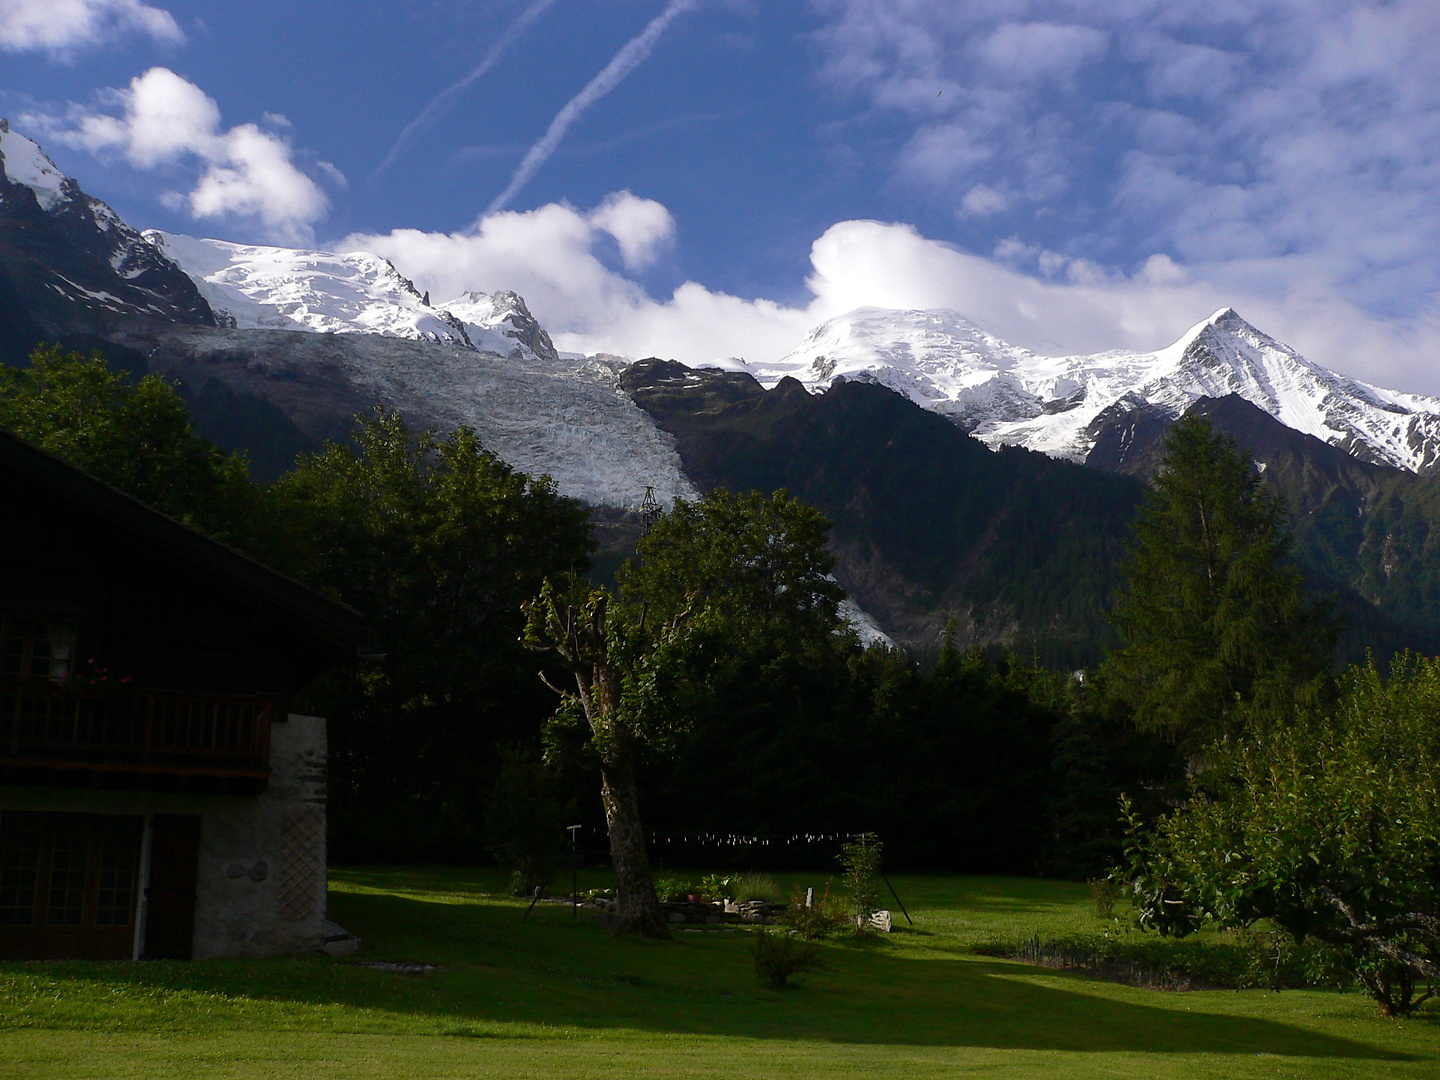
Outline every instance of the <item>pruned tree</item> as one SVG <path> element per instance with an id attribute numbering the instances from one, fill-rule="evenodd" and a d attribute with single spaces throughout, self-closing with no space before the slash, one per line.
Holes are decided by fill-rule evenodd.
<path id="1" fill-rule="evenodd" d="M 525 645 L 536 650 L 553 650 L 573 675 L 574 689 L 557 685 L 541 672 L 541 679 L 561 696 L 562 705 L 552 724 L 556 727 L 583 725 L 588 734 L 588 744 L 600 771 L 602 800 L 615 875 L 619 928 L 622 933 L 649 938 L 668 937 L 652 878 L 641 815 L 637 770 L 645 746 L 661 741 L 675 718 L 675 703 L 663 688 L 677 683 L 689 612 L 678 612 L 658 627 L 648 625 L 643 612 L 628 620 L 604 590 L 566 591 L 547 581 L 536 599 L 525 605 Z"/>
<path id="2" fill-rule="evenodd" d="M 574 678 L 574 688 L 551 685 L 563 698 L 551 730 L 580 730 L 601 774 L 603 800 L 616 878 L 621 931 L 654 938 L 666 934 L 651 880 L 641 818 L 637 768 L 646 754 L 663 754 L 726 707 L 721 699 L 733 689 L 737 656 L 803 648 L 807 641 L 829 640 L 842 625 L 836 606 L 844 592 L 827 576 L 833 561 L 824 548 L 830 525 L 823 515 L 784 492 L 732 495 L 720 489 L 694 502 L 678 500 L 639 544 L 639 560 L 621 569 L 619 599 L 603 590 L 565 589 L 550 582 L 526 608 L 525 644 L 558 654 Z"/>

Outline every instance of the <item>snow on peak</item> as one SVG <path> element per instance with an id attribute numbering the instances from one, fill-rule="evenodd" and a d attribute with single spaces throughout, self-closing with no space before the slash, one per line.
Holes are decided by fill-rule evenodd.
<path id="1" fill-rule="evenodd" d="M 445 302 L 442 306 L 465 324 L 477 349 L 509 355 L 517 349 L 525 349 L 540 359 L 556 362 L 559 356 L 549 336 L 529 311 L 522 297 L 510 290 L 498 290 L 492 294 L 468 291 L 453 300 Z"/>
<path id="2" fill-rule="evenodd" d="M 788 375 L 817 391 L 842 378 L 878 382 L 953 420 L 991 446 L 1017 445 L 1082 462 L 1094 443 L 1101 414 L 1143 404 L 1174 418 L 1200 398 L 1240 395 L 1290 427 L 1340 447 L 1365 460 L 1420 471 L 1440 467 L 1440 399 L 1401 394 L 1365 384 L 1320 367 L 1252 326 L 1229 306 L 1193 326 L 1171 345 L 1150 353 L 1111 352 L 1092 356 L 1043 357 L 1004 342 L 951 310 L 916 311 L 861 308 L 817 326 L 794 351 L 776 364 L 747 366 L 767 386 Z"/>
<path id="3" fill-rule="evenodd" d="M 1040 403 L 1009 376 L 1009 369 L 1033 355 L 994 336 L 952 310 L 892 310 L 866 306 L 832 319 L 813 329 L 796 349 L 776 363 L 748 365 L 767 386 L 789 375 L 813 389 L 827 387 L 839 379 L 877 382 L 905 395 L 925 407 L 948 415 L 968 427 L 976 417 L 1035 415 Z"/>
<path id="4" fill-rule="evenodd" d="M 68 197 L 65 186 L 69 180 L 34 141 L 11 130 L 7 121 L 0 118 L 0 173 L 11 181 L 31 189 L 42 209 L 48 211 Z"/>
<path id="5" fill-rule="evenodd" d="M 362 333 L 429 341 L 506 356 L 524 355 L 554 362 L 557 358 L 552 342 L 517 294 L 503 290 L 492 295 L 469 291 L 450 303 L 436 305 L 388 260 L 367 252 L 340 253 L 233 243 L 150 230 L 144 236 L 189 274 L 214 309 L 240 329 L 280 329 L 332 333 Z"/>

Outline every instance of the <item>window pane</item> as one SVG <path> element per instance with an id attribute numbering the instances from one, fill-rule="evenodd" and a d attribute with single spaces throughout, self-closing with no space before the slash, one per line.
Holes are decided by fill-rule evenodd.
<path id="1" fill-rule="evenodd" d="M 14 813 L 0 816 L 0 925 L 29 925 L 34 922 L 36 895 L 41 848 L 42 820 L 37 815 Z"/>
<path id="2" fill-rule="evenodd" d="M 0 619 L 0 679 L 46 679 L 57 681 L 73 673 L 77 626 L 72 621 L 46 621 L 34 618 L 8 616 Z"/>
<path id="3" fill-rule="evenodd" d="M 52 622 L 45 625 L 47 643 L 48 669 L 44 672 L 51 680 L 58 681 L 72 673 L 76 628 L 73 623 L 63 622 Z M 37 665 L 31 674 L 38 677 L 42 672 Z"/>
<path id="4" fill-rule="evenodd" d="M 125 926 L 130 924 L 138 876 L 139 848 L 139 823 L 138 819 L 108 818 L 102 828 L 96 913 L 95 920 L 97 926 Z"/>
<path id="5" fill-rule="evenodd" d="M 80 925 L 83 919 L 85 874 L 90 830 L 80 822 L 62 820 L 56 829 L 52 852 L 46 921 L 50 925 Z"/>

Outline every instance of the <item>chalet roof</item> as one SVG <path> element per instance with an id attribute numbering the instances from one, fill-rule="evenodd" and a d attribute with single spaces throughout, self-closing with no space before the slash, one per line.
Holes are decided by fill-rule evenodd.
<path id="1" fill-rule="evenodd" d="M 0 474 L 31 484 L 56 499 L 143 544 L 180 559 L 201 574 L 240 590 L 256 603 L 284 617 L 291 627 L 328 652 L 344 655 L 354 650 L 363 619 L 360 613 L 230 547 L 195 530 L 9 432 L 0 429 Z"/>

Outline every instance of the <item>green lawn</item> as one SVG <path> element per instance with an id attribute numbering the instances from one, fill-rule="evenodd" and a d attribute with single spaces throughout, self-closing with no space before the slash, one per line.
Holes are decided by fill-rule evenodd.
<path id="1" fill-rule="evenodd" d="M 1440 1020 L 1383 1021 L 1361 994 L 1227 991 L 1169 994 L 1130 988 L 975 955 L 969 945 L 993 936 L 1094 930 L 1086 886 L 1030 880 L 941 876 L 894 879 L 917 925 L 867 945 L 826 945 L 828 972 L 801 977 L 796 988 L 774 992 L 754 980 L 745 931 L 680 933 L 666 945 L 620 941 L 566 907 L 541 905 L 525 920 L 523 903 L 497 895 L 500 879 L 493 871 L 370 868 L 332 871 L 331 915 L 368 942 L 361 959 L 442 963 L 446 970 L 416 978 L 362 967 L 350 960 L 0 964 L 0 1076 L 129 1077 L 608 1077 L 1009 1077 L 1440 1077 Z M 788 884 L 824 883 L 797 875 Z"/>

